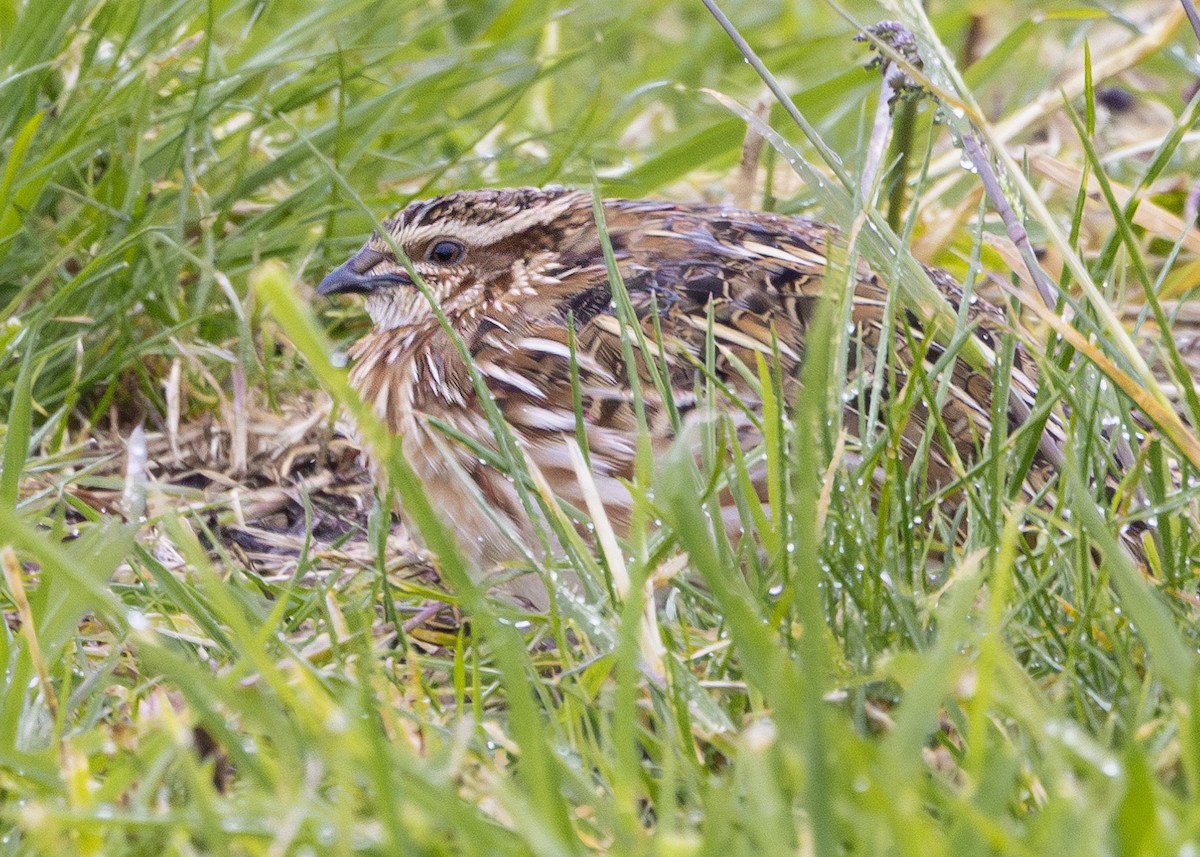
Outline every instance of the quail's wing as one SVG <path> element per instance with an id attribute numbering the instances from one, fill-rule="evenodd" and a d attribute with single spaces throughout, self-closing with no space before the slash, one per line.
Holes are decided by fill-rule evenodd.
<path id="1" fill-rule="evenodd" d="M 809 219 L 708 208 L 664 212 L 657 228 L 617 234 L 631 258 L 654 258 L 656 266 L 642 275 L 659 308 L 687 319 L 672 328 L 693 327 L 692 344 L 707 334 L 710 313 L 713 336 L 720 345 L 741 359 L 752 358 L 753 351 L 779 350 L 787 369 L 803 351 L 806 332 L 822 296 L 830 293 L 830 283 L 849 282 L 853 291 L 848 349 L 849 387 L 879 388 L 885 396 L 911 382 L 923 384 L 900 438 L 904 458 L 914 455 L 936 400 L 939 423 L 931 456 L 931 477 L 940 483 L 962 468 L 949 462 L 953 452 L 964 459 L 972 457 L 991 428 L 993 390 L 990 370 L 957 357 L 947 360 L 942 342 L 923 328 L 919 319 L 896 301 L 889 314 L 889 286 L 860 259 L 852 274 L 831 264 L 829 248 L 840 240 L 835 229 Z M 1002 310 L 981 299 L 966 302 L 957 282 L 944 270 L 927 268 L 930 279 L 955 311 L 964 314 L 966 327 L 979 346 L 995 353 L 1009 329 Z M 1028 352 L 1016 346 L 1006 408 L 1010 430 L 1026 422 L 1037 392 L 1037 370 Z M 1039 467 L 1059 461 L 1064 436 L 1061 424 L 1052 415 L 1041 437 Z M 854 401 L 847 406 L 847 425 L 853 433 L 860 418 Z M 871 384 L 877 367 L 889 374 L 881 385 Z M 644 203 L 628 204 L 642 216 Z M 886 349 L 888 360 L 878 360 L 880 348 Z"/>

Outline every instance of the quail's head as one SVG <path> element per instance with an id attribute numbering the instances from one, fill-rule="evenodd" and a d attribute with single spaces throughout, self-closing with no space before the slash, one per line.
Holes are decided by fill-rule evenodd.
<path id="1" fill-rule="evenodd" d="M 557 275 L 569 264 L 571 237 L 579 232 L 574 221 L 591 218 L 589 196 L 576 190 L 523 188 L 511 190 L 464 191 L 411 204 L 383 223 L 384 232 L 375 232 L 360 251 L 324 278 L 318 287 L 318 294 L 359 293 L 366 297 L 365 306 L 378 330 L 436 324 L 429 301 L 420 293 L 395 250 L 401 250 L 452 324 L 463 327 L 497 311 L 509 311 L 513 302 L 536 302 L 540 288 L 551 288 L 559 282 Z"/>

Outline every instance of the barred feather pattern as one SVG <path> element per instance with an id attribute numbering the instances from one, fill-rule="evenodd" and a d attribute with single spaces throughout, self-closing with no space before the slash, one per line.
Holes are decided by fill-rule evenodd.
<path id="1" fill-rule="evenodd" d="M 512 559 L 515 550 L 484 511 L 488 509 L 518 523 L 524 515 L 509 479 L 433 425 L 438 421 L 490 448 L 495 441 L 466 369 L 453 344 L 391 249 L 401 247 L 468 348 L 475 365 L 527 455 L 563 499 L 582 507 L 583 497 L 565 445 L 576 433 L 568 327 L 573 328 L 575 362 L 591 464 L 606 511 L 618 527 L 629 518 L 630 496 L 623 481 L 631 474 L 637 426 L 618 319 L 589 193 L 555 188 L 465 191 L 411 204 L 383 224 L 389 236 L 374 235 L 358 253 L 322 283 L 319 292 L 361 292 L 375 328 L 352 346 L 352 382 L 394 433 L 402 438 L 405 453 L 480 565 Z M 636 357 L 651 438 L 663 449 L 672 439 L 670 414 L 656 393 L 645 357 L 666 366 L 675 404 L 684 416 L 699 405 L 696 366 L 704 362 L 711 313 L 717 374 L 751 410 L 759 406 L 754 389 L 735 368 L 738 360 L 753 368 L 757 354 L 780 353 L 786 394 L 794 391 L 806 333 L 823 293 L 831 245 L 840 239 L 834 228 L 810 219 L 699 204 L 613 199 L 602 203 L 605 226 L 631 303 L 654 354 Z M 888 285 L 862 262 L 854 271 L 850 372 L 869 373 L 875 369 L 877 349 L 886 343 L 895 352 L 889 364 L 897 390 L 912 372 L 912 343 L 931 366 L 945 351 L 924 333 L 916 316 L 901 310 L 892 331 L 885 331 Z M 941 416 L 953 449 L 934 441 L 927 464 L 929 483 L 942 486 L 956 478 L 955 457 L 970 462 L 991 428 L 991 376 L 956 359 L 947 375 Z M 1027 419 L 1036 393 L 1036 368 L 1028 353 L 1018 345 L 1006 408 L 1011 429 Z M 971 333 L 985 350 L 994 351 L 1007 327 L 1003 312 L 983 300 L 972 300 L 965 311 Z M 1053 415 L 1046 426 L 1030 481 L 1040 483 L 1056 464 L 1065 434 Z M 929 414 L 924 403 L 915 406 L 898 442 L 905 461 L 916 456 Z M 964 299 L 956 281 L 943 270 L 927 269 L 930 279 L 956 311 Z M 857 399 L 846 406 L 845 425 L 854 433 L 860 422 Z M 747 447 L 760 440 L 745 419 L 737 430 Z"/>

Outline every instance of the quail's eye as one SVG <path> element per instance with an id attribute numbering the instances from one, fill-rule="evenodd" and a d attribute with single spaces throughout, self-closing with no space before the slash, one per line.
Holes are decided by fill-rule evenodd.
<path id="1" fill-rule="evenodd" d="M 426 254 L 426 260 L 442 265 L 451 265 L 460 262 L 465 255 L 466 249 L 461 242 L 451 239 L 441 239 L 434 242 L 429 248 Z"/>

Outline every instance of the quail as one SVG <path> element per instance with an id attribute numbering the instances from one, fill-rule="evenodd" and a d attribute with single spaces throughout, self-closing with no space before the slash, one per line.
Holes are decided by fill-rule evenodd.
<path id="1" fill-rule="evenodd" d="M 761 440 L 752 417 L 761 404 L 752 373 L 759 354 L 780 365 L 784 395 L 794 394 L 807 333 L 826 288 L 830 249 L 843 239 L 836 228 L 805 217 L 753 212 L 709 204 L 617 199 L 603 200 L 603 223 L 642 338 L 631 337 L 635 367 L 627 367 L 620 319 L 590 193 L 564 188 L 463 191 L 412 203 L 381 224 L 384 229 L 319 284 L 318 294 L 362 294 L 374 328 L 350 347 L 353 385 L 401 440 L 404 453 L 478 565 L 486 566 L 518 555 L 506 532 L 528 532 L 524 511 L 510 478 L 471 447 L 495 449 L 494 435 L 461 354 L 393 249 L 402 249 L 470 356 L 520 447 L 561 499 L 583 509 L 585 499 L 567 447 L 582 426 L 591 472 L 606 513 L 618 529 L 630 519 L 630 478 L 639 428 L 631 378 L 636 378 L 652 447 L 661 451 L 676 438 L 679 421 L 705 404 L 702 379 L 711 346 L 711 372 L 731 396 L 720 407 L 730 415 L 739 444 L 749 449 Z M 930 486 L 948 486 L 979 453 L 993 416 L 991 374 L 955 357 L 943 374 L 937 407 L 941 427 L 925 438 L 933 397 L 918 396 L 894 442 L 903 461 L 923 460 Z M 861 377 L 876 370 L 879 348 L 889 349 L 889 382 L 874 389 L 900 390 L 918 361 L 931 368 L 946 352 L 904 308 L 888 314 L 888 283 L 861 260 L 854 269 L 848 369 Z M 956 280 L 942 269 L 926 268 L 929 279 L 956 311 L 963 310 L 970 335 L 993 352 L 1009 327 L 1001 309 L 979 298 L 966 302 Z M 1017 344 L 1005 410 L 1010 429 L 1026 421 L 1036 393 L 1036 365 L 1025 349 Z M 1052 470 L 1063 435 L 1054 415 L 1045 426 L 1030 478 Z M 853 436 L 861 425 L 864 396 L 850 396 L 845 404 L 844 425 Z M 670 389 L 670 403 L 654 382 L 654 371 Z M 517 523 L 499 528 L 495 518 Z"/>

